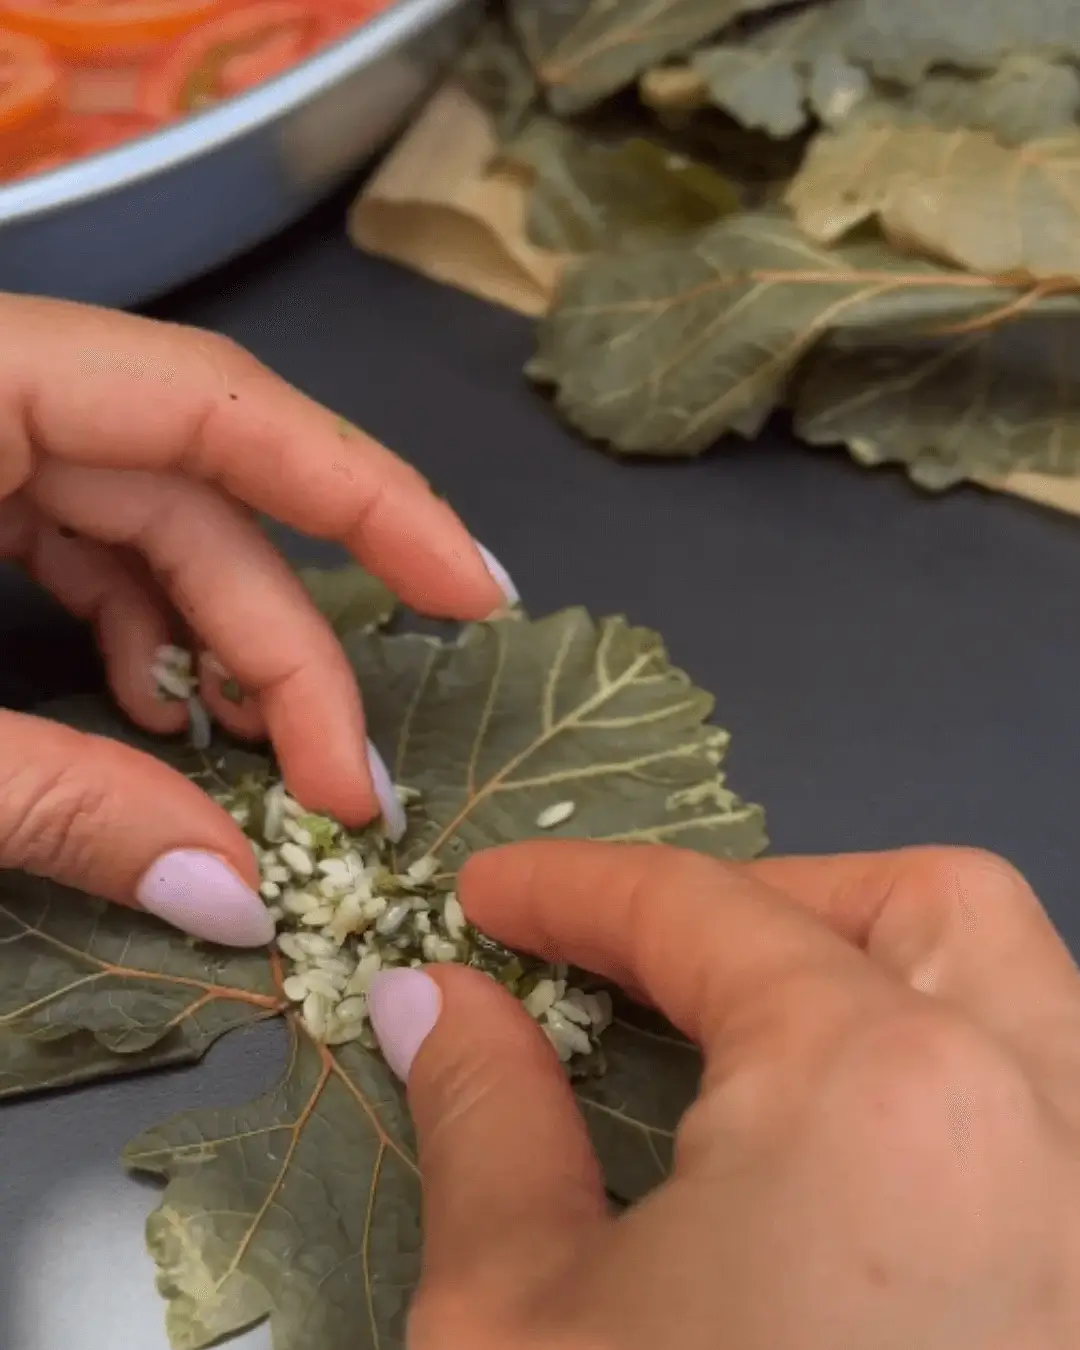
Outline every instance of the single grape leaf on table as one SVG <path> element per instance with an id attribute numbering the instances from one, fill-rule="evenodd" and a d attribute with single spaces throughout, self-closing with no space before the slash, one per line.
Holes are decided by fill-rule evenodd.
<path id="1" fill-rule="evenodd" d="M 547 118 L 537 118 L 505 150 L 504 157 L 528 170 L 532 177 L 526 226 L 531 241 L 559 253 L 579 254 L 652 244 L 693 231 L 739 209 L 742 200 L 736 185 L 708 165 L 676 154 L 657 142 L 636 135 L 608 143 Z"/>
<path id="2" fill-rule="evenodd" d="M 667 58 L 686 52 L 742 15 L 774 7 L 779 0 L 565 0 L 557 5 L 545 0 L 508 0 L 509 19 L 546 93 L 551 108 L 558 114 L 575 113 L 591 107 L 635 80 L 644 70 Z"/>
<path id="3" fill-rule="evenodd" d="M 379 1056 L 354 1045 L 331 1050 L 312 1042 L 282 996 L 275 960 L 264 953 L 225 951 L 187 940 L 153 919 L 21 874 L 2 873 L 0 885 L 0 1086 L 9 1094 L 197 1057 L 219 1034 L 281 1013 L 289 1024 L 293 1052 L 279 1087 L 255 1103 L 225 1111 L 186 1113 L 135 1140 L 124 1155 L 129 1166 L 167 1177 L 168 1186 L 148 1226 L 174 1350 L 196 1350 L 269 1314 L 276 1350 L 401 1350 L 404 1312 L 417 1274 L 419 1195 L 411 1130 L 402 1093 Z M 426 637 L 352 633 L 344 641 L 365 694 L 369 730 L 400 781 L 423 792 L 422 812 L 400 850 L 399 866 L 431 850 L 452 870 L 478 847 L 541 833 L 536 815 L 552 802 L 573 800 L 576 812 L 556 833 L 613 839 L 667 840 L 725 857 L 750 857 L 764 846 L 762 814 L 726 789 L 720 769 L 728 737 L 706 723 L 713 700 L 670 664 L 659 637 L 647 630 L 569 610 L 536 622 L 521 618 L 470 626 L 450 645 Z M 670 1159 L 672 1130 L 697 1089 L 698 1056 L 669 1031 L 656 1032 L 645 1014 L 630 1007 L 610 1031 L 608 1079 L 578 1085 L 582 1106 L 617 1196 L 632 1200 L 656 1185 Z M 190 769 L 194 751 L 135 732 L 105 706 L 83 699 L 63 709 L 74 725 L 157 747 L 170 762 Z M 198 761 L 209 781 L 216 771 L 218 745 Z"/>
<path id="4" fill-rule="evenodd" d="M 901 248 L 920 251 L 983 275 L 1041 279 L 1080 278 L 1080 128 L 1015 147 L 1005 147 L 986 131 L 944 130 L 911 122 L 886 105 L 868 106 L 839 129 L 823 132 L 813 141 L 801 167 L 787 190 L 786 200 L 801 230 L 818 242 L 832 243 L 873 217 L 885 236 Z"/>
<path id="5" fill-rule="evenodd" d="M 919 341 L 876 342 L 848 351 L 824 345 L 801 373 L 794 403 L 795 430 L 802 439 L 817 445 L 844 443 L 862 464 L 902 463 L 915 483 L 930 490 L 943 490 L 966 478 L 994 484 L 1014 470 L 1068 476 L 1080 474 L 1080 362 L 1069 327 L 1053 318 L 1013 325 L 1008 332 L 978 331 Z"/>
<path id="6" fill-rule="evenodd" d="M 842 331 L 858 342 L 901 331 L 907 337 L 959 324 L 995 324 L 1014 313 L 1080 312 L 1080 302 L 1069 296 L 1038 299 L 1026 291 L 897 253 L 873 238 L 827 250 L 807 239 L 787 217 L 763 211 L 730 217 L 682 244 L 586 260 L 568 274 L 548 316 L 539 326 L 537 358 L 528 371 L 541 382 L 553 385 L 558 409 L 583 432 L 623 453 L 690 455 L 703 451 L 729 430 L 752 438 L 785 397 L 793 371 L 822 338 Z"/>

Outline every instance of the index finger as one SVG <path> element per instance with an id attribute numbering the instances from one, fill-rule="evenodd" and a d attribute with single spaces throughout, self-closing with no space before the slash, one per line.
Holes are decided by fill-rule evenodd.
<path id="1" fill-rule="evenodd" d="M 679 1030 L 707 1050 L 717 1051 L 722 1040 L 737 1041 L 773 1033 L 816 1036 L 859 1011 L 895 999 L 888 980 L 862 955 L 781 892 L 721 861 L 688 851 L 653 845 L 607 844 L 569 841 L 530 841 L 494 849 L 470 857 L 459 878 L 459 898 L 471 923 L 504 944 L 556 961 L 580 966 L 628 989 L 639 989 Z"/>
<path id="2" fill-rule="evenodd" d="M 7 450 L 0 466 L 0 498 L 19 488 L 32 470 L 35 449 L 85 466 L 179 471 L 219 486 L 248 505 L 307 534 L 339 542 L 413 608 L 434 616 L 483 619 L 504 605 L 511 586 L 495 578 L 480 550 L 454 512 L 433 494 L 422 476 L 391 452 L 287 384 L 242 349 L 218 335 L 95 308 L 44 299 L 0 296 L 0 435 Z"/>

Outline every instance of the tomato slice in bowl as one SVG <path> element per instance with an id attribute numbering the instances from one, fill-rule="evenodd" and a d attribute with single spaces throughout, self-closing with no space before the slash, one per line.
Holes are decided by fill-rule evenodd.
<path id="1" fill-rule="evenodd" d="M 68 54 L 91 60 L 124 52 L 140 54 L 154 46 L 181 36 L 224 7 L 224 0 L 0 0 L 0 24 L 45 41 Z"/>
<path id="2" fill-rule="evenodd" d="M 75 160 L 105 151 L 133 138 L 153 132 L 161 125 L 149 116 L 133 113 L 102 113 L 75 117 L 67 116 L 19 135 L 0 139 L 0 181 L 15 181 L 61 168 Z"/>
<path id="3" fill-rule="evenodd" d="M 45 44 L 17 33 L 0 29 L 0 135 L 10 132 L 59 108 L 64 85 L 63 73 Z"/>
<path id="4" fill-rule="evenodd" d="M 226 11 L 181 39 L 145 67 L 138 101 L 141 110 L 156 118 L 171 119 L 198 112 L 286 71 L 331 39 L 334 25 L 325 13 L 288 0 L 269 0 Z"/>

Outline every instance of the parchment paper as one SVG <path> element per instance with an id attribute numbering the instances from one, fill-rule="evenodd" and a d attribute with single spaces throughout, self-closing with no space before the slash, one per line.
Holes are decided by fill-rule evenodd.
<path id="1" fill-rule="evenodd" d="M 349 237 L 358 248 L 392 260 L 426 276 L 532 317 L 542 315 L 551 303 L 566 258 L 530 244 L 524 228 L 528 180 L 508 166 L 492 166 L 498 143 L 488 115 L 453 79 L 433 96 L 349 209 Z M 999 479 L 979 479 L 983 487 L 1017 496 L 1080 517 L 1080 480 L 1022 472 Z"/>

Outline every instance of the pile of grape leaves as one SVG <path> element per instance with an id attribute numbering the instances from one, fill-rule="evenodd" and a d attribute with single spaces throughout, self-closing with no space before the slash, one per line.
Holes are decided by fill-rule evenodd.
<path id="1" fill-rule="evenodd" d="M 571 424 L 621 455 L 697 455 L 730 431 L 752 438 L 776 409 L 787 412 L 799 437 L 812 445 L 844 445 L 862 464 L 901 463 L 921 486 L 938 491 L 966 478 L 993 480 L 1017 470 L 1073 476 L 1080 472 L 1080 342 L 1080 7 L 1061 0 L 997 0 L 967 5 L 928 0 L 567 0 L 503 0 L 462 62 L 459 75 L 495 118 L 502 163 L 524 170 L 531 183 L 527 228 L 533 242 L 572 258 L 527 370 Z"/>
<path id="2" fill-rule="evenodd" d="M 403 1350 L 405 1311 L 419 1271 L 420 1213 L 414 1142 L 402 1091 L 378 1054 L 353 1043 L 332 1049 L 312 1041 L 282 993 L 280 968 L 272 954 L 219 949 L 186 938 L 153 919 L 19 872 L 0 872 L 0 1098 L 196 1060 L 223 1034 L 272 1018 L 285 1018 L 291 1044 L 282 1080 L 267 1096 L 236 1109 L 188 1111 L 135 1139 L 123 1153 L 126 1167 L 168 1180 L 147 1229 L 173 1350 L 198 1350 L 269 1316 L 275 1350 Z M 664 841 L 731 858 L 753 857 L 765 846 L 762 812 L 727 789 L 721 770 L 726 735 L 707 723 L 714 701 L 669 662 L 659 636 L 615 617 L 596 621 L 578 608 L 533 621 L 520 614 L 467 627 L 451 640 L 383 631 L 393 603 L 382 586 L 353 566 L 300 575 L 339 635 L 364 692 L 369 731 L 401 784 L 420 791 L 421 803 L 395 861 L 401 867 L 431 851 L 449 871 L 478 848 L 538 834 L 537 813 L 555 797 L 576 802 L 574 816 L 550 834 L 618 840 Z M 616 1019 L 601 1040 L 607 1071 L 574 1084 L 615 1202 L 630 1203 L 662 1180 L 671 1165 L 673 1129 L 696 1091 L 700 1065 L 694 1048 L 655 1016 L 616 994 Z M 102 695 L 45 705 L 37 711 L 84 730 L 121 738 L 199 779 L 212 764 L 216 783 L 269 765 L 269 751 L 219 739 L 203 754 L 181 739 L 157 739 L 130 726 Z M 77 1118 L 78 1097 L 64 1107 Z"/>

